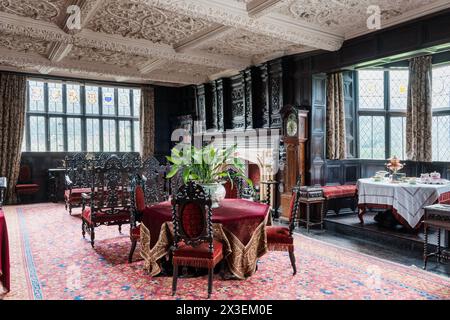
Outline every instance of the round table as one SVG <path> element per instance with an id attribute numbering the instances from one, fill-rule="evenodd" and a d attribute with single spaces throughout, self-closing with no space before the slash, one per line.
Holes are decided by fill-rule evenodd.
<path id="1" fill-rule="evenodd" d="M 230 272 L 240 279 L 250 276 L 255 272 L 257 259 L 267 252 L 267 242 L 265 230 L 269 209 L 268 205 L 241 199 L 224 199 L 218 208 L 212 208 L 212 219 L 215 238 L 224 244 L 224 253 Z M 159 274 L 161 270 L 159 260 L 169 253 L 173 239 L 172 216 L 172 204 L 167 201 L 148 207 L 143 211 L 141 227 L 141 254 L 145 260 L 144 269 L 152 276 Z"/>

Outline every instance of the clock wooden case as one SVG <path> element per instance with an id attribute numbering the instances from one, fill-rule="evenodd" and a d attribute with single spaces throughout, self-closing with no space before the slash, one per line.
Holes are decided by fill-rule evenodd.
<path id="1" fill-rule="evenodd" d="M 283 192 L 280 196 L 281 200 L 281 220 L 289 219 L 289 212 L 292 189 L 296 184 L 298 178 L 301 178 L 301 184 L 305 186 L 306 168 L 306 151 L 308 136 L 308 110 L 294 106 L 286 106 L 282 109 L 283 133 L 283 137 L 285 152 L 285 156 L 284 167 L 281 173 L 283 185 Z"/>

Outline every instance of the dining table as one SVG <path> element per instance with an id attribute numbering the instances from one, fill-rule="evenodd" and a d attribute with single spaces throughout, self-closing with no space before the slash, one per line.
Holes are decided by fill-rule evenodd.
<path id="1" fill-rule="evenodd" d="M 8 293 L 10 290 L 10 267 L 9 250 L 8 235 L 6 221 L 4 213 L 0 207 L 0 295 L 2 292 L 2 286 Z"/>
<path id="2" fill-rule="evenodd" d="M 368 209 L 390 209 L 398 222 L 407 228 L 415 230 L 419 228 L 422 224 L 425 211 L 424 207 L 437 203 L 450 203 L 450 181 L 443 181 L 439 184 L 421 183 L 420 181 L 415 183 L 403 182 L 392 182 L 387 178 L 377 181 L 373 178 L 359 179 L 357 185 L 358 194 L 359 220 L 364 223 L 363 217 Z"/>
<path id="3" fill-rule="evenodd" d="M 212 208 L 212 219 L 214 238 L 223 244 L 224 256 L 230 272 L 239 279 L 244 279 L 254 274 L 256 270 L 257 260 L 268 251 L 265 227 L 270 221 L 270 205 L 242 199 L 225 199 L 219 202 L 219 208 Z M 162 272 L 161 262 L 162 258 L 169 256 L 170 249 L 173 244 L 172 204 L 169 200 L 145 208 L 143 212 L 140 226 L 141 236 L 141 255 L 144 259 L 144 269 L 150 276 L 155 276 Z"/>

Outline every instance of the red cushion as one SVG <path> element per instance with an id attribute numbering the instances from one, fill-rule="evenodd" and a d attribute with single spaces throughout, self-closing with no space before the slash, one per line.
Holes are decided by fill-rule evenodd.
<path id="1" fill-rule="evenodd" d="M 213 240 L 213 253 L 209 252 L 209 243 L 205 242 L 196 247 L 191 246 L 183 243 L 183 242 L 179 243 L 178 249 L 173 252 L 174 257 L 190 257 L 194 258 L 213 259 L 221 255 L 223 247 L 221 242 Z"/>
<path id="2" fill-rule="evenodd" d="M 266 227 L 267 240 L 268 244 L 293 244 L 293 238 L 289 233 L 289 229 L 285 227 L 273 226 L 270 226 Z"/>
<path id="3" fill-rule="evenodd" d="M 146 207 L 145 202 L 145 197 L 143 189 L 140 185 L 137 185 L 135 189 L 135 202 L 136 208 L 138 212 L 142 212 L 145 208 Z"/>
<path id="4" fill-rule="evenodd" d="M 79 200 L 82 198 L 82 194 L 84 193 L 88 193 L 88 195 L 91 191 L 91 188 L 75 188 L 71 190 L 71 193 L 69 189 L 65 190 L 64 197 L 65 195 L 65 199 L 72 200 Z"/>
<path id="5" fill-rule="evenodd" d="M 357 189 L 356 185 L 343 185 L 341 186 L 329 186 L 323 187 L 323 189 L 324 197 L 328 199 L 337 198 L 355 197 L 357 193 Z"/>
<path id="6" fill-rule="evenodd" d="M 293 213 L 295 201 L 296 199 L 296 193 L 293 192 L 291 197 L 289 213 L 289 221 L 291 221 Z"/>
<path id="7" fill-rule="evenodd" d="M 135 227 L 132 227 L 130 231 L 130 235 L 132 239 L 139 240 L 140 238 L 140 227 L 139 225 Z"/>
<path id="8" fill-rule="evenodd" d="M 205 228 L 205 219 L 204 214 L 200 206 L 194 202 L 190 202 L 180 207 L 180 214 L 181 224 L 184 231 L 187 236 L 191 238 L 195 238 L 201 235 Z"/>
<path id="9" fill-rule="evenodd" d="M 238 198 L 237 188 L 235 184 L 233 184 L 233 188 L 232 189 L 232 185 L 230 181 L 228 181 L 224 184 L 224 188 L 226 189 L 226 197 L 224 198 L 230 199 L 234 199 Z"/>
<path id="10" fill-rule="evenodd" d="M 96 212 L 95 216 L 94 217 L 94 221 L 92 221 L 91 216 L 91 209 L 92 208 L 88 207 L 82 212 L 82 218 L 88 222 L 90 224 L 93 222 L 98 222 L 102 223 L 107 222 L 112 222 L 121 221 L 125 222 L 129 221 L 130 217 L 130 213 L 129 210 L 125 209 L 116 213 L 117 214 L 109 214 L 100 212 Z"/>
<path id="11" fill-rule="evenodd" d="M 27 194 L 35 193 L 39 191 L 40 187 L 38 184 L 17 184 L 16 187 L 16 192 L 22 194 L 24 194 L 29 193 Z"/>

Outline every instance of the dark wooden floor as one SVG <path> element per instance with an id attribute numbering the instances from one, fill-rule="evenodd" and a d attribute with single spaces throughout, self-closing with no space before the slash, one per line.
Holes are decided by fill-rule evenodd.
<path id="1" fill-rule="evenodd" d="M 423 233 L 412 233 L 400 228 L 393 230 L 380 226 L 374 219 L 375 213 L 367 213 L 365 217 L 365 225 L 361 225 L 355 213 L 335 215 L 333 214 L 327 216 L 325 222 L 325 230 L 312 229 L 308 235 L 304 227 L 296 228 L 296 232 L 314 238 L 376 257 L 409 266 L 423 267 Z M 438 264 L 433 257 L 428 262 L 427 270 L 440 275 L 450 276 L 450 262 Z M 430 243 L 437 244 L 436 231 L 430 235 Z"/>

